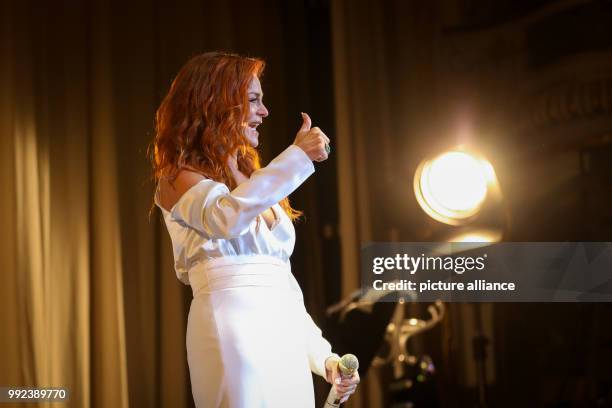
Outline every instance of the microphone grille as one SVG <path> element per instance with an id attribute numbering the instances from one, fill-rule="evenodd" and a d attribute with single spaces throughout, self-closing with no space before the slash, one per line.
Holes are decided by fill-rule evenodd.
<path id="1" fill-rule="evenodd" d="M 356 356 L 352 354 L 346 354 L 341 357 L 339 364 L 340 368 L 343 373 L 351 373 L 357 370 L 359 366 L 359 364 L 358 360 Z"/>

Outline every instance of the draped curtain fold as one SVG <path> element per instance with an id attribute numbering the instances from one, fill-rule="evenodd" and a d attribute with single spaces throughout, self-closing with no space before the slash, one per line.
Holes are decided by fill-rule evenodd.
<path id="1" fill-rule="evenodd" d="M 53 18 L 36 4 L 25 2 L 4 2 L 2 16 L 4 28 L 1 85 L 2 93 L 0 150 L 3 156 L 2 187 L 2 273 L 6 284 L 1 286 L 3 333 L 2 361 L 7 363 L 0 372 L 0 384 L 16 386 L 67 387 L 70 393 L 70 406 L 127 406 L 128 397 L 120 233 L 115 168 L 116 157 L 112 127 L 112 98 L 108 94 L 109 70 L 108 47 L 108 39 L 99 25 L 109 14 L 99 13 L 93 28 L 88 25 L 89 11 L 83 4 L 65 8 L 60 17 Z M 96 47 L 97 53 L 90 54 L 89 47 Z"/>
<path id="2" fill-rule="evenodd" d="M 422 113 L 422 105 L 426 105 L 433 94 L 431 73 L 432 47 L 432 16 L 435 5 L 416 1 L 335 0 L 330 3 L 334 67 L 334 79 L 338 157 L 339 196 L 340 230 L 342 240 L 342 289 L 344 297 L 348 297 L 360 284 L 360 246 L 369 242 L 418 241 L 414 218 L 418 220 L 422 210 L 417 208 L 412 192 L 410 176 L 418 153 L 414 148 L 423 142 L 422 126 L 430 119 Z M 382 406 L 386 392 L 382 380 L 385 368 L 371 367 L 353 403 L 355 407 Z"/>
<path id="3" fill-rule="evenodd" d="M 374 241 L 389 241 L 395 238 L 387 233 L 385 221 L 386 202 L 392 201 L 386 198 L 396 187 L 391 154 L 391 119 L 388 106 L 392 103 L 388 90 L 386 43 L 385 22 L 383 14 L 384 6 L 375 1 L 352 1 L 336 0 L 331 3 L 331 19 L 333 50 L 335 102 L 338 155 L 339 197 L 340 233 L 342 240 L 342 293 L 345 298 L 360 287 L 360 249 L 362 244 Z M 377 368 L 370 367 L 367 376 L 351 401 L 352 407 L 370 407 L 379 406 L 383 400 L 380 378 L 381 374 Z"/>

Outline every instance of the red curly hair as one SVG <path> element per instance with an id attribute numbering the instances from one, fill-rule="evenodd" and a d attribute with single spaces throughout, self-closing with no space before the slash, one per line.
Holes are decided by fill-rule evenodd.
<path id="1" fill-rule="evenodd" d="M 167 178 L 172 185 L 182 168 L 195 171 L 212 180 L 223 183 L 231 190 L 237 186 L 227 164 L 228 159 L 232 152 L 237 152 L 238 169 L 248 177 L 260 167 L 260 158 L 257 150 L 249 145 L 244 134 L 243 124 L 248 120 L 248 87 L 253 76 L 260 78 L 266 65 L 262 59 L 244 57 L 234 54 L 219 52 L 208 52 L 191 58 L 180 70 L 156 113 L 155 124 L 155 136 L 149 151 L 153 167 L 153 174 L 156 185 L 161 178 Z M 279 203 L 291 220 L 297 219 L 303 213 L 291 207 L 287 197 Z"/>

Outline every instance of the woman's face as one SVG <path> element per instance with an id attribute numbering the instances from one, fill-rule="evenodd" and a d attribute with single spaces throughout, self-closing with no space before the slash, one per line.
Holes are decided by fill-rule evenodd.
<path id="1" fill-rule="evenodd" d="M 263 122 L 263 118 L 268 117 L 268 111 L 263 102 L 263 93 L 259 79 L 255 75 L 249 85 L 248 90 L 249 110 L 245 127 L 245 135 L 250 146 L 254 147 L 254 148 L 258 146 L 258 138 L 259 134 L 256 128 Z"/>

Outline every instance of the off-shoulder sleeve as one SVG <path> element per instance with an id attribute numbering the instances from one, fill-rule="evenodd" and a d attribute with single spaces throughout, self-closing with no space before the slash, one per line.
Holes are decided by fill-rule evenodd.
<path id="1" fill-rule="evenodd" d="M 250 224 L 259 214 L 286 197 L 301 185 L 315 170 L 312 162 L 301 148 L 295 145 L 291 145 L 274 159 L 265 167 L 255 171 L 249 179 L 230 192 L 225 184 L 206 179 L 198 183 L 184 193 L 173 208 L 171 214 L 173 219 L 190 227 L 211 238 L 219 238 L 228 239 L 237 237 L 247 232 Z"/>
<path id="2" fill-rule="evenodd" d="M 299 303 L 300 309 L 300 315 L 296 317 L 303 325 L 306 334 L 307 348 L 307 354 L 311 371 L 320 376 L 326 378 L 325 362 L 328 357 L 335 356 L 339 359 L 338 354 L 332 352 L 332 348 L 329 342 L 322 336 L 322 332 L 305 308 L 303 298 L 303 294 L 299 285 L 292 273 L 290 273 L 290 283 Z"/>

